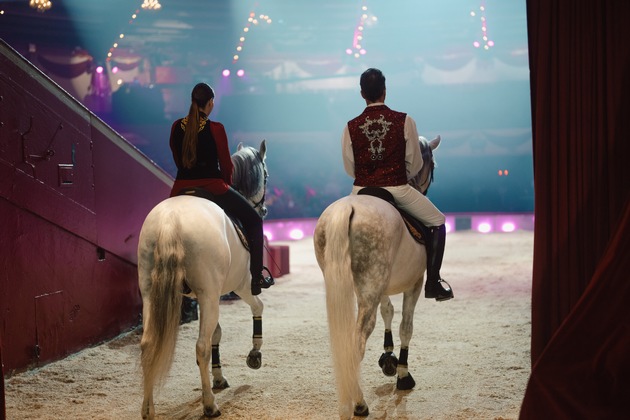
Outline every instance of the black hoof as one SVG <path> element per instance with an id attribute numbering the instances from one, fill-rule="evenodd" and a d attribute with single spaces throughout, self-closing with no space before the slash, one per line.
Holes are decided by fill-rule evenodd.
<path id="1" fill-rule="evenodd" d="M 408 390 L 412 389 L 415 385 L 415 381 L 410 373 L 407 376 L 403 377 L 398 377 L 397 382 L 397 389 L 400 390 Z"/>
<path id="2" fill-rule="evenodd" d="M 369 409 L 367 405 L 365 404 L 356 404 L 355 407 L 354 412 L 354 416 L 363 417 L 367 417 L 369 414 Z"/>
<path id="3" fill-rule="evenodd" d="M 262 364 L 262 355 L 260 351 L 256 350 L 252 350 L 249 354 L 246 361 L 248 367 L 255 370 L 260 368 Z"/>
<path id="4" fill-rule="evenodd" d="M 392 351 L 391 352 L 383 353 L 379 359 L 379 367 L 381 367 L 383 373 L 387 376 L 395 376 L 397 370 L 398 360 Z"/>
<path id="5" fill-rule="evenodd" d="M 216 409 L 218 410 L 214 411 L 211 409 L 204 408 L 204 416 L 210 418 L 215 418 L 220 416 L 221 414 L 220 410 Z"/>

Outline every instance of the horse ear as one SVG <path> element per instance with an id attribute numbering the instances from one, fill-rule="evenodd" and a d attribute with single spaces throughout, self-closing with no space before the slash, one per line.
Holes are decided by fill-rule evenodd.
<path id="1" fill-rule="evenodd" d="M 432 150 L 436 150 L 438 148 L 441 141 L 441 136 L 439 135 L 429 142 L 430 147 Z"/>
<path id="2" fill-rule="evenodd" d="M 237 151 L 239 151 L 243 148 L 243 144 L 241 141 L 237 146 Z"/>
<path id="3" fill-rule="evenodd" d="M 266 139 L 263 139 L 260 145 L 259 152 L 262 160 L 264 160 L 266 155 Z"/>

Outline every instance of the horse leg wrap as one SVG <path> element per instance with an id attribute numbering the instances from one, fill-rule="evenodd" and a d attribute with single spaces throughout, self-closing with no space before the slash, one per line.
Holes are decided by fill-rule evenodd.
<path id="1" fill-rule="evenodd" d="M 211 354 L 212 360 L 212 368 L 221 368 L 220 360 L 219 345 L 212 345 L 212 356 Z"/>
<path id="2" fill-rule="evenodd" d="M 253 337 L 254 339 L 258 338 L 262 338 L 262 317 L 258 316 L 254 316 L 253 319 Z"/>
<path id="3" fill-rule="evenodd" d="M 260 316 L 255 316 L 253 317 L 254 321 L 254 334 L 252 337 L 254 344 L 254 348 L 258 350 L 260 350 L 260 348 L 262 344 L 262 317 Z"/>
<path id="4" fill-rule="evenodd" d="M 401 367 L 407 367 L 408 359 L 408 349 L 406 346 L 405 348 L 401 348 L 399 357 L 399 361 L 398 365 Z"/>
<path id="5" fill-rule="evenodd" d="M 384 335 L 384 348 L 385 352 L 389 352 L 393 351 L 394 346 L 392 334 L 392 331 L 386 329 Z"/>

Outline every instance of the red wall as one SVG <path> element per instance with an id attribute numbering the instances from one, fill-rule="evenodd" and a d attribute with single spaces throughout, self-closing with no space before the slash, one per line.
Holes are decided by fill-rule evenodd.
<path id="1" fill-rule="evenodd" d="M 171 177 L 0 40 L 0 341 L 4 373 L 44 364 L 114 336 L 139 323 L 141 303 L 137 286 L 136 251 L 139 231 L 145 216 L 156 203 L 168 196 L 172 182 Z"/>

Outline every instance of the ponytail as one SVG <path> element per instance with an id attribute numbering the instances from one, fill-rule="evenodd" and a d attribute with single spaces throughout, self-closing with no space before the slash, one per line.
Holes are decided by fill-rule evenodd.
<path id="1" fill-rule="evenodd" d="M 191 168 L 196 165 L 197 157 L 197 149 L 199 125 L 199 116 L 200 108 L 205 107 L 209 100 L 214 99 L 214 92 L 211 87 L 204 83 L 198 83 L 193 89 L 191 95 L 191 104 L 187 118 L 187 123 L 185 127 L 182 152 L 182 163 L 185 168 Z"/>
<path id="2" fill-rule="evenodd" d="M 183 140 L 182 159 L 183 166 L 189 169 L 195 166 L 197 158 L 196 154 L 198 139 L 199 115 L 199 106 L 193 101 L 190 106 Z"/>

